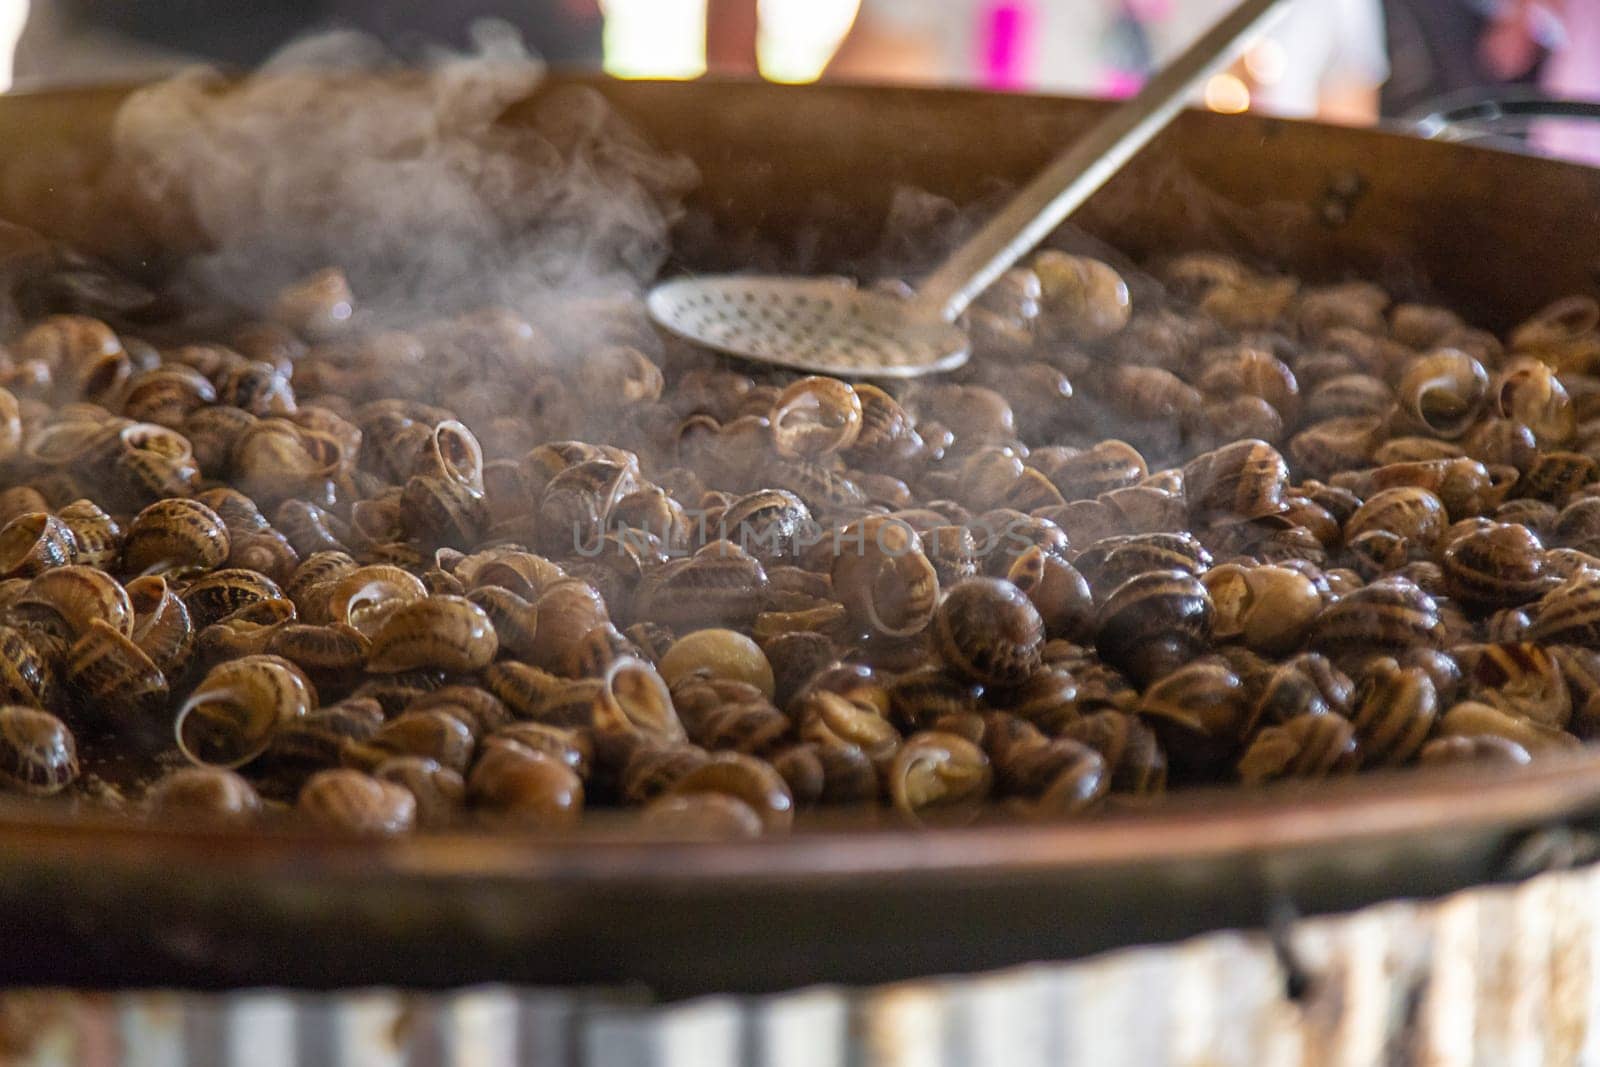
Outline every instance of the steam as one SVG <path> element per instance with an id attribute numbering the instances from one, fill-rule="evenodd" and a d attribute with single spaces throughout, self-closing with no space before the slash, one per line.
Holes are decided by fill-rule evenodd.
<path id="1" fill-rule="evenodd" d="M 474 46 L 466 55 L 434 49 L 407 63 L 360 33 L 330 33 L 295 42 L 240 84 L 207 70 L 192 71 L 130 97 L 117 118 L 113 134 L 118 167 L 144 197 L 163 206 L 159 226 L 197 238 L 204 250 L 185 264 L 178 282 L 185 295 L 263 314 L 282 287 L 332 264 L 344 269 L 363 309 L 382 325 L 400 325 L 489 306 L 510 308 L 532 321 L 571 319 L 550 313 L 567 301 L 636 292 L 661 267 L 681 197 L 696 179 L 692 163 L 655 154 L 594 92 L 578 89 L 549 94 L 528 123 L 496 123 L 508 107 L 537 88 L 544 72 L 509 26 L 485 22 L 473 27 Z"/>

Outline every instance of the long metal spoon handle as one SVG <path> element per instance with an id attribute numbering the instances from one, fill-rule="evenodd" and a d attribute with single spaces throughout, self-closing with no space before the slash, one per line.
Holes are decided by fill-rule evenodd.
<path id="1" fill-rule="evenodd" d="M 960 315 L 979 293 L 1044 239 L 1174 119 L 1199 83 L 1232 60 L 1251 34 L 1290 0 L 1245 0 L 1177 58 L 1153 77 L 1138 94 L 1117 108 L 1056 159 L 923 282 L 916 302 L 929 312 L 950 322 Z"/>

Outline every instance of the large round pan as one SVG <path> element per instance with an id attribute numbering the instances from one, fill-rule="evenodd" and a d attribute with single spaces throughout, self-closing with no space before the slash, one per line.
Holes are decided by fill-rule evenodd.
<path id="1" fill-rule="evenodd" d="M 0 803 L 0 981 L 183 986 L 639 982 L 664 995 L 784 988 L 817 981 L 871 982 L 1066 956 L 1230 926 L 1260 927 L 1274 914 L 1349 908 L 1394 896 L 1432 894 L 1508 876 L 1508 858 L 1527 832 L 1582 821 L 1600 809 L 1600 754 L 1578 754 L 1518 770 L 1396 773 L 1316 788 L 1179 795 L 1158 806 L 1080 823 L 918 831 L 839 823 L 752 844 L 666 844 L 603 825 L 564 839 L 454 833 L 383 842 L 334 840 L 304 833 L 227 834 L 82 820 Z M 1487 326 L 1502 327 L 1558 295 L 1595 289 L 1600 256 L 1590 235 L 1600 217 L 1600 172 L 1480 149 L 1275 120 L 1189 114 L 1078 217 L 1089 234 L 1133 255 L 1201 246 L 1247 252 L 1315 278 L 1367 275 L 1401 292 L 1441 296 Z M 691 155 L 704 175 L 677 252 L 681 267 L 728 267 L 779 257 L 810 271 L 858 262 L 870 249 L 894 189 L 903 184 L 970 204 L 1029 174 L 1095 113 L 1090 102 L 968 93 L 621 82 L 599 87 L 660 146 Z M 109 159 L 106 134 L 120 94 L 91 92 L 0 98 L 0 216 L 135 264 L 160 254 L 162 239 L 140 229 Z"/>

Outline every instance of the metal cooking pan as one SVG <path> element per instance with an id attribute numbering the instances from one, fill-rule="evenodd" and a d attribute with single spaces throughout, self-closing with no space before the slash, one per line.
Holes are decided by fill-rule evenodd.
<path id="1" fill-rule="evenodd" d="M 387 841 L 340 841 L 304 832 L 233 834 L 84 820 L 0 802 L 0 982 L 186 986 L 638 982 L 663 995 L 780 989 L 817 981 L 874 982 L 1080 954 L 1231 926 L 1261 927 L 1272 913 L 1345 909 L 1396 896 L 1434 894 L 1507 876 L 1507 859 L 1528 831 L 1582 822 L 1600 810 L 1600 755 L 1583 753 L 1520 769 L 1385 773 L 1328 786 L 1176 795 L 1161 805 L 1070 825 L 998 825 L 920 832 L 850 821 L 813 827 L 788 839 L 728 845 L 648 842 L 624 826 L 599 825 L 567 839 L 454 833 Z M 1197 247 L 1241 251 L 1319 280 L 1364 275 L 1403 293 L 1443 298 L 1485 327 L 1504 327 L 1557 296 L 1596 289 L 1600 252 L 1582 237 L 1600 222 L 1600 171 L 1481 149 L 1286 121 L 1190 113 L 1077 217 L 1086 232 L 1133 256 Z M 970 93 L 824 87 L 791 88 L 714 83 L 597 85 L 656 145 L 691 155 L 704 176 L 675 252 L 681 267 L 734 268 L 769 259 L 812 271 L 859 263 L 869 252 L 895 186 L 905 184 L 968 204 L 1030 174 L 1100 106 L 1079 101 Z M 106 134 L 121 93 L 94 91 L 0 98 L 0 215 L 127 263 L 156 263 L 175 238 L 142 230 L 110 163 Z"/>

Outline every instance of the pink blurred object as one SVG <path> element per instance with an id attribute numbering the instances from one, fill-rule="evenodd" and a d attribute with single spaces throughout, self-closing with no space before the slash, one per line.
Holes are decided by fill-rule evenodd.
<path id="1" fill-rule="evenodd" d="M 1172 13 L 1174 4 L 1173 0 L 1126 0 L 1126 7 L 1134 16 L 1145 22 L 1155 21 L 1167 18 Z"/>
<path id="2" fill-rule="evenodd" d="M 984 87 L 997 90 L 1012 90 L 1024 88 L 1030 83 L 1032 51 L 1032 38 L 1037 26 L 1037 17 L 1031 0 L 995 0 L 983 9 L 977 38 L 980 49 L 979 66 Z"/>
<path id="3" fill-rule="evenodd" d="M 1568 4 L 1563 11 L 1565 42 L 1546 62 L 1541 79 L 1544 91 L 1559 99 L 1600 100 L 1600 3 L 1587 0 Z M 1532 135 L 1533 143 L 1546 153 L 1600 167 L 1600 123 L 1589 121 L 1568 121 L 1548 120 L 1538 125 Z"/>
<path id="4" fill-rule="evenodd" d="M 1112 99 L 1122 99 L 1135 95 L 1142 86 L 1144 80 L 1139 74 L 1129 71 L 1114 70 L 1107 73 L 1101 80 L 1098 90 L 1100 96 Z"/>

